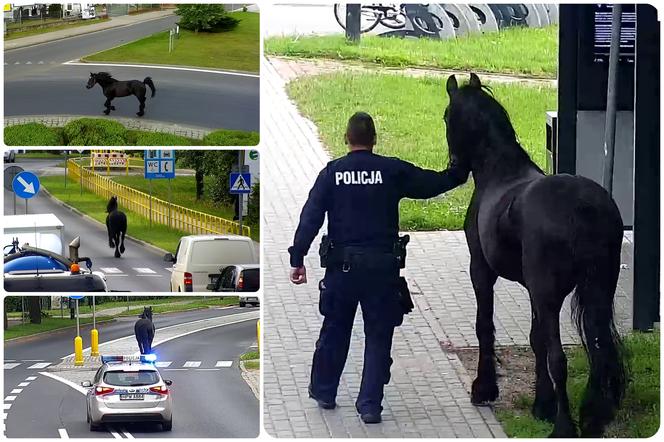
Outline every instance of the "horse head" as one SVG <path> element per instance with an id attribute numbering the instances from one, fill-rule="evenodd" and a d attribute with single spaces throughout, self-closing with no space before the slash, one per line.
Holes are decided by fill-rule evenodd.
<path id="1" fill-rule="evenodd" d="M 518 143 L 516 135 L 508 114 L 504 107 L 494 98 L 490 88 L 482 84 L 477 74 L 471 73 L 469 83 L 459 86 L 454 75 L 449 76 L 446 85 L 446 89 L 449 99 L 449 103 L 444 112 L 444 118 L 450 161 L 466 164 L 472 167 L 482 163 L 489 156 L 501 155 L 504 151 L 517 149 L 522 150 Z"/>
<path id="2" fill-rule="evenodd" d="M 86 85 L 87 90 L 88 89 L 91 89 L 97 82 L 96 78 L 96 74 L 92 73 L 90 73 L 90 77 Z"/>
<path id="3" fill-rule="evenodd" d="M 111 213 L 118 209 L 118 205 L 117 196 L 112 196 L 109 200 L 106 210 L 107 213 Z"/>
<path id="4" fill-rule="evenodd" d="M 151 321 L 152 321 L 152 308 L 151 306 L 149 307 L 144 307 L 143 313 L 140 316 L 141 318 L 148 319 Z"/>
<path id="5" fill-rule="evenodd" d="M 90 73 L 90 77 L 86 85 L 86 89 L 91 89 L 95 84 L 99 83 L 103 87 L 107 84 L 111 82 L 115 81 L 109 73 L 105 72 L 100 72 L 96 73 Z"/>

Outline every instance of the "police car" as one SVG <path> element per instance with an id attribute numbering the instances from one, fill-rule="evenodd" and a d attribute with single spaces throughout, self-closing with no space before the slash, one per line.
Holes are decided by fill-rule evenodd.
<path id="1" fill-rule="evenodd" d="M 16 242 L 4 248 L 4 287 L 6 291 L 13 292 L 105 292 L 109 291 L 104 273 L 92 271 L 92 261 L 88 258 L 77 258 L 73 260 L 62 256 L 49 250 L 27 246 L 19 247 Z M 87 269 L 82 269 L 80 263 L 85 263 Z"/>
<path id="2" fill-rule="evenodd" d="M 93 381 L 81 381 L 82 386 L 89 389 L 86 396 L 87 418 L 89 425 L 90 431 L 96 431 L 103 425 L 109 423 L 121 423 L 154 422 L 161 423 L 163 431 L 170 431 L 172 427 L 172 403 L 170 387 L 173 381 L 163 379 L 154 364 L 156 356 L 151 354 L 136 356 L 102 356 L 102 365 L 96 373 Z"/>

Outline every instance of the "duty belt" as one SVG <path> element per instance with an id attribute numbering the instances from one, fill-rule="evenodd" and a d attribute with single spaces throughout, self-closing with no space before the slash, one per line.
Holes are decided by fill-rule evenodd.
<path id="1" fill-rule="evenodd" d="M 398 272 L 399 269 L 405 267 L 406 249 L 406 245 L 410 239 L 408 235 L 397 239 L 391 247 L 387 246 L 380 247 L 364 246 L 335 246 L 334 242 L 326 236 L 323 237 L 319 252 L 321 259 L 321 267 L 340 267 L 345 272 L 349 272 L 352 268 L 356 268 L 360 270 L 376 270 L 387 271 L 394 270 Z"/>

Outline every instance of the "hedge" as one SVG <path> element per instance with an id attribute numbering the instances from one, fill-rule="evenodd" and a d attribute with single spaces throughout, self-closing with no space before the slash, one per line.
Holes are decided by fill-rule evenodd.
<path id="1" fill-rule="evenodd" d="M 95 118 L 83 118 L 71 121 L 64 126 L 64 134 L 67 145 L 74 146 L 121 146 L 127 144 L 127 129 L 121 124 L 115 121 Z"/>
<path id="2" fill-rule="evenodd" d="M 235 130 L 218 130 L 210 133 L 203 138 L 203 145 L 220 146 L 256 146 L 259 142 L 259 132 L 251 132 Z"/>
<path id="3" fill-rule="evenodd" d="M 27 123 L 17 125 L 9 126 L 4 129 L 4 141 L 6 145 L 11 146 L 59 146 L 64 144 L 60 131 L 54 130 L 40 123 Z"/>
<path id="4" fill-rule="evenodd" d="M 128 144 L 139 146 L 189 146 L 199 144 L 196 140 L 173 134 L 153 132 L 147 132 L 135 130 L 130 130 L 127 138 Z"/>

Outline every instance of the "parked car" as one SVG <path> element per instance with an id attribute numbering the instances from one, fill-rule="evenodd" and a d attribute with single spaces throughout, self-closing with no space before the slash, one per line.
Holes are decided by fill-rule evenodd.
<path id="1" fill-rule="evenodd" d="M 168 252 L 164 257 L 164 261 L 173 263 L 170 284 L 170 291 L 175 292 L 201 292 L 206 291 L 207 285 L 216 282 L 224 268 L 229 265 L 259 264 L 258 255 L 253 241 L 249 237 L 230 235 L 192 235 L 181 238 L 174 255 Z"/>
<path id="2" fill-rule="evenodd" d="M 87 420 L 91 432 L 97 430 L 104 424 L 111 423 L 160 422 L 164 431 L 171 431 L 173 418 L 172 413 L 172 401 L 169 387 L 172 385 L 172 381 L 163 379 L 153 363 L 147 361 L 146 357 L 151 355 L 139 356 L 102 356 L 102 365 L 96 373 L 93 381 L 84 381 L 80 384 L 89 390 L 86 395 Z"/>
<path id="3" fill-rule="evenodd" d="M 257 292 L 260 287 L 260 265 L 231 265 L 224 268 L 216 282 L 208 284 L 207 289 L 216 292 Z M 259 297 L 255 295 L 239 295 L 239 304 L 242 308 L 248 304 L 256 306 L 260 305 Z"/>
<path id="4" fill-rule="evenodd" d="M 17 151 L 14 149 L 5 149 L 3 159 L 5 163 L 14 163 L 16 160 L 16 155 Z"/>

